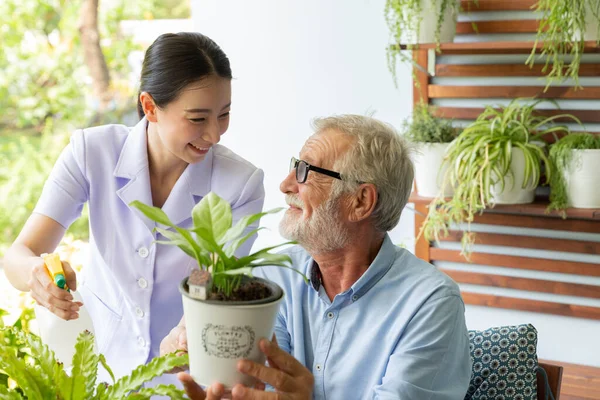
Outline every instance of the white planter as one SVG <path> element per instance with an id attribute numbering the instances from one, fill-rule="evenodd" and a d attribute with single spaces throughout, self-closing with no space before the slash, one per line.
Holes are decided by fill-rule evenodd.
<path id="1" fill-rule="evenodd" d="M 416 19 L 420 21 L 418 36 L 416 31 L 407 32 L 404 38 L 403 42 L 410 44 L 433 43 L 436 41 L 435 35 L 439 12 L 441 4 L 441 0 L 423 0 L 423 6 L 420 14 Z M 458 14 L 455 7 L 449 7 L 445 10 L 440 32 L 440 43 L 453 42 L 456 31 L 456 26 Z M 419 21 L 413 21 L 412 26 L 418 26 Z"/>
<path id="2" fill-rule="evenodd" d="M 441 191 L 444 177 L 448 167 L 448 163 L 443 163 L 443 159 L 450 143 L 420 143 L 417 147 L 417 152 L 414 158 L 415 172 L 415 177 L 417 192 L 420 196 L 427 197 L 436 197 Z M 443 193 L 446 196 L 452 196 L 454 192 L 451 186 L 448 184 Z"/>
<path id="3" fill-rule="evenodd" d="M 586 0 L 585 7 L 585 14 L 586 30 L 584 33 L 584 40 L 589 41 L 597 41 L 599 36 L 598 22 L 598 18 L 594 14 L 590 5 L 590 0 Z"/>
<path id="4" fill-rule="evenodd" d="M 512 173 L 504 177 L 504 188 L 502 191 L 502 186 L 500 182 L 496 184 L 491 188 L 492 200 L 493 204 L 524 204 L 533 202 L 535 194 L 535 187 L 532 182 L 528 182 L 528 186 L 523 190 L 525 163 L 525 158 L 522 150 L 516 147 L 512 147 L 512 152 L 510 170 Z"/>
<path id="5" fill-rule="evenodd" d="M 569 205 L 576 208 L 600 208 L 600 180 L 597 173 L 600 169 L 600 150 L 571 150 L 574 152 L 571 162 L 566 171 L 564 171 Z"/>
<path id="6" fill-rule="evenodd" d="M 258 341 L 263 337 L 271 340 L 275 321 L 283 295 L 281 288 L 273 283 L 259 278 L 255 278 L 271 287 L 275 294 L 274 299 L 267 303 L 258 304 L 263 301 L 241 302 L 203 301 L 189 297 L 187 289 L 187 277 L 180 283 L 180 290 L 182 294 L 184 315 L 186 323 L 190 373 L 199 384 L 206 386 L 219 382 L 229 389 L 239 382 L 249 387 L 255 383 L 253 379 L 237 371 L 237 361 L 244 358 L 260 363 L 265 363 L 264 354 L 258 349 Z"/>

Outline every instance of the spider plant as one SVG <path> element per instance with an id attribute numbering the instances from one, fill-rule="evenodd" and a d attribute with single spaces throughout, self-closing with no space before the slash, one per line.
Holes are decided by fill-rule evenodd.
<path id="1" fill-rule="evenodd" d="M 596 150 L 600 149 L 600 136 L 588 133 L 578 133 L 565 136 L 550 147 L 550 157 L 553 170 L 550 181 L 551 192 L 550 193 L 550 203 L 547 211 L 558 210 L 563 210 L 563 217 L 567 217 L 564 211 L 569 205 L 564 171 L 571 167 L 571 161 L 577 162 L 576 155 L 573 150 Z"/>
<path id="2" fill-rule="evenodd" d="M 438 240 L 443 236 L 447 236 L 451 224 L 468 223 L 462 238 L 462 254 L 468 258 L 475 236 L 471 229 L 471 225 L 476 215 L 482 213 L 486 208 L 494 206 L 493 188 L 498 186 L 500 194 L 512 177 L 511 162 L 515 149 L 520 149 L 524 155 L 525 163 L 524 177 L 522 182 L 516 182 L 512 179 L 512 184 L 517 184 L 524 188 L 537 186 L 542 176 L 542 162 L 545 166 L 546 180 L 551 179 L 550 161 L 541 145 L 545 135 L 567 130 L 568 128 L 556 125 L 555 121 L 560 118 L 570 118 L 577 122 L 576 118 L 567 114 L 563 114 L 546 117 L 536 114 L 535 109 L 544 100 L 538 100 L 525 105 L 522 99 L 515 99 L 506 106 L 495 108 L 488 105 L 484 111 L 471 125 L 467 126 L 447 150 L 445 161 L 449 167 L 443 180 L 454 187 L 454 195 L 450 198 L 436 197 L 430 206 L 428 214 L 420 232 L 428 240 Z"/>
<path id="3" fill-rule="evenodd" d="M 394 83 L 397 84 L 396 75 L 396 68 L 398 59 L 411 62 L 411 59 L 403 54 L 399 44 L 406 40 L 408 49 L 416 48 L 416 45 L 410 44 L 417 42 L 419 37 L 423 20 L 423 11 L 430 9 L 430 12 L 435 13 L 435 23 L 434 42 L 439 46 L 443 22 L 449 15 L 458 16 L 460 2 L 456 0 L 386 0 L 384 10 L 384 14 L 389 31 L 392 44 L 388 46 L 386 54 L 387 56 L 388 67 L 393 77 Z"/>
<path id="4" fill-rule="evenodd" d="M 597 30 L 600 26 L 599 12 L 600 8 L 600 0 L 539 0 L 535 9 L 542 14 L 532 52 L 525 63 L 532 66 L 537 58 L 536 52 L 539 44 L 541 51 L 540 57 L 544 59 L 545 63 L 542 70 L 546 75 L 547 82 L 546 89 L 553 83 L 563 81 L 567 78 L 573 78 L 576 88 L 580 88 L 578 75 L 581 58 L 584 50 L 585 40 L 584 34 L 588 23 L 594 23 Z M 566 62 L 565 56 L 571 57 L 571 62 Z M 595 44 L 600 44 L 598 37 Z"/>

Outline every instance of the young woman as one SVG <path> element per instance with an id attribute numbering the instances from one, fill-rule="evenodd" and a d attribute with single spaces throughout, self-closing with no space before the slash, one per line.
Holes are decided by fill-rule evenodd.
<path id="1" fill-rule="evenodd" d="M 225 147 L 217 144 L 228 128 L 231 103 L 231 71 L 228 58 L 212 40 L 198 33 L 163 34 L 147 49 L 142 69 L 138 108 L 140 121 L 133 129 L 117 124 L 77 130 L 52 170 L 36 208 L 5 256 L 5 272 L 13 286 L 23 291 L 29 291 L 35 300 L 63 319 L 75 319 L 82 304 L 74 301 L 71 294 L 56 287 L 48 276 L 39 254 L 53 252 L 69 226 L 80 214 L 84 203 L 89 203 L 90 235 L 90 259 L 85 267 L 86 279 L 80 291 L 93 322 L 99 352 L 103 353 L 116 375 L 121 376 L 158 355 L 160 342 L 184 315 L 178 284 L 196 266 L 195 261 L 176 247 L 153 245 L 158 236 L 153 231 L 155 224 L 129 205 L 134 199 L 162 208 L 176 225 L 191 227 L 191 209 L 211 190 L 231 203 L 235 218 L 261 211 L 264 202 L 263 172 Z M 68 287 L 76 289 L 75 272 L 63 261 Z M 240 249 L 238 256 L 249 252 L 253 239 Z"/>

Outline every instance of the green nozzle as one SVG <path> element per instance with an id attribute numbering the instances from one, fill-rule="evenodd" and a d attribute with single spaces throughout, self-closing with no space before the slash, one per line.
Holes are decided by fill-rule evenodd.
<path id="1" fill-rule="evenodd" d="M 64 275 L 62 274 L 56 274 L 54 278 L 55 283 L 60 289 L 64 289 L 66 285 L 66 280 Z"/>

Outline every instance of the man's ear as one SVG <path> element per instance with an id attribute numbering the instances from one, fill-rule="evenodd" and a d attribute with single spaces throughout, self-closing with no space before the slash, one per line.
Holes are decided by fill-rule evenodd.
<path id="1" fill-rule="evenodd" d="M 157 107 L 152 97 L 149 93 L 145 92 L 140 92 L 139 99 L 143 110 L 146 117 L 148 121 L 155 123 L 157 122 Z"/>
<path id="2" fill-rule="evenodd" d="M 351 222 L 358 222 L 370 217 L 373 213 L 377 204 L 378 198 L 376 186 L 370 183 L 360 184 L 352 199 L 351 210 L 349 218 Z"/>

